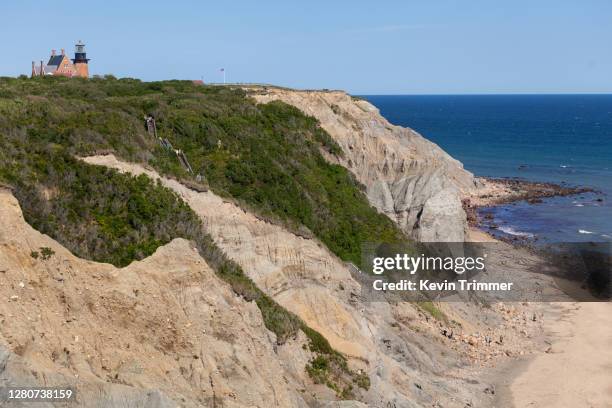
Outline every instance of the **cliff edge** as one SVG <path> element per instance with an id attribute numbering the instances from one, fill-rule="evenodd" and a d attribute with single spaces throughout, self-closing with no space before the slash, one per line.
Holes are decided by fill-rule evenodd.
<path id="1" fill-rule="evenodd" d="M 344 153 L 342 159 L 326 155 L 328 160 L 339 163 L 349 169 L 366 188 L 367 197 L 373 206 L 396 222 L 403 230 L 416 239 L 426 242 L 442 241 L 451 242 L 464 241 L 467 227 L 466 215 L 462 207 L 461 197 L 470 193 L 478 186 L 473 174 L 464 169 L 462 163 L 454 159 L 438 146 L 411 129 L 393 125 L 384 118 L 376 107 L 364 100 L 353 97 L 342 91 L 300 91 L 265 87 L 267 88 L 248 88 L 249 93 L 261 104 L 278 100 L 296 107 L 308 115 L 315 117 L 321 125 L 341 147 Z"/>

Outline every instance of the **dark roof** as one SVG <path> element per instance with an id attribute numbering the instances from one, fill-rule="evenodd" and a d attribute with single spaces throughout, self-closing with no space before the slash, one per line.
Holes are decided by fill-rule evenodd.
<path id="1" fill-rule="evenodd" d="M 63 55 L 58 55 L 54 56 L 51 56 L 47 65 L 54 66 L 59 66 L 61 63 L 64 57 Z"/>

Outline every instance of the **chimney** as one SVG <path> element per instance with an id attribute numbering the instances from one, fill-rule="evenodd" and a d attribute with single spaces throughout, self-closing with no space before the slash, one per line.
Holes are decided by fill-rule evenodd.
<path id="1" fill-rule="evenodd" d="M 44 69 L 43 62 L 41 59 L 40 64 L 40 71 L 39 75 L 42 76 L 46 75 L 45 74 Z"/>
<path id="2" fill-rule="evenodd" d="M 32 71 L 31 76 L 32 78 L 36 76 L 36 72 L 35 63 L 36 62 L 32 61 Z"/>
<path id="3" fill-rule="evenodd" d="M 51 56 L 55 56 L 56 55 L 56 51 L 57 50 L 53 49 L 51 51 Z"/>
<path id="4" fill-rule="evenodd" d="M 62 48 L 61 51 L 61 55 L 64 56 L 65 56 L 65 49 Z"/>

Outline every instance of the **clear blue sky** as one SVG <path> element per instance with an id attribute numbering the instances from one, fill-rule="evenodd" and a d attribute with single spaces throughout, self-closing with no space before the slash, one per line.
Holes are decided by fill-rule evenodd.
<path id="1" fill-rule="evenodd" d="M 612 92 L 612 0 L 518 0 L 498 1 L 482 0 L 362 1 L 356 0 L 262 1 L 156 1 L 44 1 L 20 0 L 0 2 L 0 34 L 3 56 L 0 60 L 0 75 L 29 74 L 32 60 L 47 59 L 51 48 L 65 48 L 72 54 L 75 41 L 81 39 L 86 43 L 92 73 L 136 77 L 145 80 L 180 78 L 218 82 L 222 80 L 221 67 L 226 68 L 228 81 L 271 83 L 301 88 L 329 88 L 344 89 L 356 94 L 485 93 L 545 93 Z"/>

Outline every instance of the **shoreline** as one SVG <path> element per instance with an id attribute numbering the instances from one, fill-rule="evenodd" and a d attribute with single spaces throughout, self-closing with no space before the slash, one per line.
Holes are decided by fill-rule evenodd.
<path id="1" fill-rule="evenodd" d="M 475 177 L 480 185 L 477 189 L 464 197 L 462 201 L 463 207 L 466 214 L 469 227 L 478 229 L 484 233 L 493 237 L 497 240 L 509 243 L 518 247 L 531 248 L 532 244 L 539 238 L 530 234 L 520 235 L 498 236 L 490 232 L 499 227 L 495 224 L 486 222 L 491 219 L 480 215 L 480 210 L 514 203 L 523 202 L 532 205 L 543 203 L 544 199 L 556 197 L 565 197 L 588 193 L 599 195 L 604 194 L 592 187 L 582 186 L 572 186 L 548 182 L 531 181 L 518 178 L 501 178 Z M 595 201 L 603 201 L 603 198 L 599 197 Z"/>
<path id="2" fill-rule="evenodd" d="M 534 347 L 535 351 L 527 357 L 508 362 L 489 372 L 495 386 L 495 396 L 492 407 L 506 408 L 510 407 L 567 408 L 581 406 L 597 408 L 604 408 L 612 398 L 612 350 L 608 347 L 612 339 L 612 305 L 608 302 L 574 302 L 570 303 L 548 303 L 540 306 L 546 318 L 543 332 Z"/>
<path id="3" fill-rule="evenodd" d="M 591 187 L 581 186 L 569 186 L 548 182 L 542 182 L 532 181 L 516 178 L 500 178 L 476 177 L 476 182 L 481 185 L 474 191 L 464 196 L 463 200 L 463 207 L 467 215 L 469 226 L 480 227 L 480 221 L 478 217 L 478 210 L 523 201 L 525 201 L 530 204 L 537 204 L 542 203 L 544 198 L 561 197 L 589 193 L 602 194 L 601 192 Z"/>
<path id="4" fill-rule="evenodd" d="M 549 302 L 508 302 L 508 308 L 522 307 L 524 312 L 537 316 L 539 331 L 528 331 L 529 335 L 522 337 L 519 354 L 508 354 L 508 358 L 499 359 L 479 372 L 479 381 L 487 385 L 484 391 L 491 397 L 487 406 L 494 408 L 518 408 L 527 407 L 550 408 L 571 408 L 576 407 L 605 408 L 607 402 L 612 400 L 612 345 L 612 303 L 603 301 L 591 302 L 578 302 L 568 297 L 567 301 Z M 507 242 L 506 259 L 525 261 L 531 256 L 540 257 L 537 253 L 515 242 Z M 473 241 L 484 242 L 501 242 L 497 238 L 475 227 L 470 227 L 469 234 Z M 583 382 L 585 378 L 590 378 L 588 385 Z"/>
<path id="5" fill-rule="evenodd" d="M 608 302 L 576 302 L 569 299 L 567 302 L 533 303 L 529 306 L 544 322 L 540 334 L 524 340 L 525 354 L 509 360 L 499 361 L 496 365 L 481 372 L 481 378 L 486 378 L 493 387 L 490 406 L 494 408 L 515 408 L 531 406 L 541 408 L 568 408 L 578 406 L 586 406 L 594 408 L 604 408 L 612 398 L 612 350 L 608 349 L 612 341 L 612 305 Z M 479 209 L 523 201 L 529 204 L 538 204 L 545 198 L 600 192 L 588 187 L 570 187 L 552 183 L 542 183 L 513 179 L 480 179 L 483 187 L 464 200 L 464 208 L 468 217 L 470 235 L 478 241 L 501 241 L 508 244 L 513 258 L 520 259 L 523 250 L 539 257 L 530 240 L 519 237 L 501 237 L 491 234 L 478 213 Z M 586 384 L 584 378 L 590 378 Z"/>
<path id="6" fill-rule="evenodd" d="M 478 208 L 482 208 L 508 204 L 519 201 L 526 201 L 530 204 L 537 204 L 542 202 L 542 199 L 555 197 L 576 195 L 586 193 L 602 193 L 594 188 L 586 186 L 573 186 L 550 182 L 546 182 L 532 181 L 519 178 L 504 178 L 476 177 L 477 181 L 481 183 L 481 187 L 473 194 L 469 197 L 471 204 Z"/>
<path id="7" fill-rule="evenodd" d="M 558 340 L 558 339 L 549 324 L 544 326 L 542 331 L 537 338 L 534 339 L 526 345 L 530 348 L 530 353 L 515 359 L 502 362 L 498 367 L 493 367 L 486 371 L 485 375 L 490 378 L 495 390 L 495 395 L 492 401 L 492 408 L 518 408 L 513 391 L 513 386 L 519 378 L 527 373 L 533 362 L 543 353 L 547 353 Z M 564 316 L 550 303 L 536 305 L 542 317 L 546 316 L 546 321 L 557 321 Z"/>

